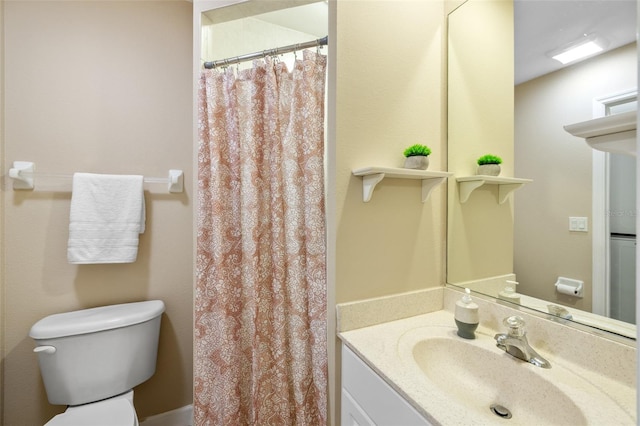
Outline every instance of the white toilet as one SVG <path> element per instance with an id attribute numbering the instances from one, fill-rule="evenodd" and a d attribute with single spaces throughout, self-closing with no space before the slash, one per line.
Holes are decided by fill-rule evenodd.
<path id="1" fill-rule="evenodd" d="M 161 300 L 148 301 L 106 306 L 52 315 L 44 318 L 32 326 L 29 335 L 38 344 L 34 350 L 38 355 L 40 369 L 49 402 L 53 404 L 69 406 L 65 412 L 56 416 L 48 422 L 45 426 L 135 426 L 139 424 L 133 404 L 133 387 L 149 379 L 155 372 L 161 316 L 165 308 Z"/>

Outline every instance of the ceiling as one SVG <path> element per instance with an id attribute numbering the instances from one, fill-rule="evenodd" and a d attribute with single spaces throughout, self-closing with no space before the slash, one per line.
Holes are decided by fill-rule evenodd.
<path id="1" fill-rule="evenodd" d="M 563 65 L 550 58 L 547 53 L 574 41 L 585 35 L 596 34 L 607 41 L 607 51 L 636 41 L 636 0 L 515 0 L 514 7 L 515 35 L 515 85 L 560 69 Z"/>

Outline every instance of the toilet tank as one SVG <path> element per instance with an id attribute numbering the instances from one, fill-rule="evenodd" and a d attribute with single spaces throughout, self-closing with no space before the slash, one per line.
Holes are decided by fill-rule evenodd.
<path id="1" fill-rule="evenodd" d="M 106 306 L 51 315 L 35 323 L 28 334 L 38 344 L 34 350 L 38 355 L 40 369 L 50 404 L 77 405 L 92 402 L 118 395 L 149 379 L 155 372 L 161 316 L 165 308 L 164 303 L 159 300 L 147 301 Z"/>

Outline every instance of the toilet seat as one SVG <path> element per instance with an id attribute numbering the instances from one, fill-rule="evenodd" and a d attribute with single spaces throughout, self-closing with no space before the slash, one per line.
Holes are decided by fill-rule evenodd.
<path id="1" fill-rule="evenodd" d="M 117 398 L 80 406 L 70 407 L 63 413 L 56 416 L 44 425 L 46 426 L 135 426 L 139 425 L 134 407 L 127 399 Z"/>

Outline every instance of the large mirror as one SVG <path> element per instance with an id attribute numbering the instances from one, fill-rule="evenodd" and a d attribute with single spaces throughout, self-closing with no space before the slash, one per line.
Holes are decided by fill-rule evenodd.
<path id="1" fill-rule="evenodd" d="M 564 126 L 602 116 L 636 109 L 637 70 L 635 1 L 537 1 L 531 0 L 499 1 L 468 0 L 448 15 L 449 40 L 449 168 L 458 180 L 449 187 L 448 242 L 448 282 L 501 299 L 508 281 L 517 281 L 517 297 L 505 299 L 627 337 L 635 337 L 635 157 L 594 151 L 585 141 L 566 132 Z M 552 59 L 551 55 L 587 36 L 604 45 L 605 52 L 565 66 Z M 476 159 L 487 152 L 503 157 L 501 178 L 517 178 L 475 186 Z M 569 284 L 583 283 L 579 296 L 557 291 L 556 283 L 567 279 Z"/>

